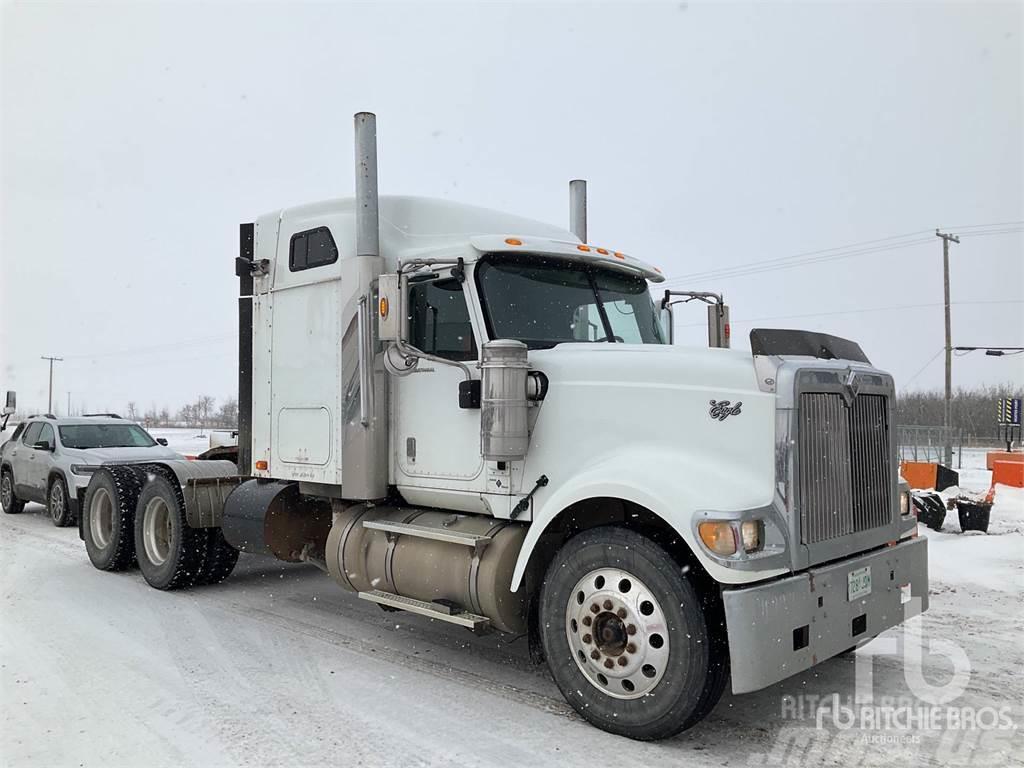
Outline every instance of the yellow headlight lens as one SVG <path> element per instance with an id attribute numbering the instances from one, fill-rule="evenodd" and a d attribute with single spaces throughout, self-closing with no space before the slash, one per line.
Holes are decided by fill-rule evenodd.
<path id="1" fill-rule="evenodd" d="M 900 494 L 900 514 L 904 516 L 909 515 L 911 511 L 911 506 L 910 493 L 904 492 Z"/>
<path id="2" fill-rule="evenodd" d="M 730 522 L 701 522 L 698 527 L 700 537 L 704 545 L 711 551 L 717 554 L 726 556 L 734 554 L 737 550 L 737 543 Z"/>

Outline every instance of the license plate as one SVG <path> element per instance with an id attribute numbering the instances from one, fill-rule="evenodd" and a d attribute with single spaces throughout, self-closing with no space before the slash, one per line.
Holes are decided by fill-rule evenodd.
<path id="1" fill-rule="evenodd" d="M 870 566 L 866 566 L 852 571 L 848 573 L 848 601 L 852 601 L 871 594 L 871 573 Z"/>

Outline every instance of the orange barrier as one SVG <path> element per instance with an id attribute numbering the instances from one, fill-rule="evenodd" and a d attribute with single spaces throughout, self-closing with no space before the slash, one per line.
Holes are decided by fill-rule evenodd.
<path id="1" fill-rule="evenodd" d="M 940 491 L 959 484 L 958 473 L 940 464 L 932 462 L 902 462 L 900 466 L 900 472 L 904 480 L 914 489 L 933 489 Z"/>
<path id="2" fill-rule="evenodd" d="M 1024 488 L 1024 462 L 1020 461 L 995 461 L 993 465 L 992 476 L 992 485 L 1001 484 L 1020 488 Z"/>
<path id="3" fill-rule="evenodd" d="M 1020 463 L 1024 462 L 1024 452 L 1016 452 L 995 451 L 987 453 L 986 464 L 988 470 L 993 471 L 995 462 L 1007 462 Z"/>

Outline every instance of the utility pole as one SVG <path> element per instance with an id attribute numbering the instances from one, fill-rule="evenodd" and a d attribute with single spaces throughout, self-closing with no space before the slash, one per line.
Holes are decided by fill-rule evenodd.
<path id="1" fill-rule="evenodd" d="M 64 415 L 70 417 L 71 415 L 71 394 L 69 391 L 67 394 L 67 401 L 68 401 L 66 414 Z"/>
<path id="2" fill-rule="evenodd" d="M 49 361 L 49 383 L 48 402 L 47 413 L 52 413 L 53 378 L 53 363 L 56 361 L 63 361 L 64 358 L 44 356 L 40 358 Z"/>
<path id="3" fill-rule="evenodd" d="M 937 229 L 935 235 L 943 240 L 944 299 L 945 325 L 945 388 L 944 411 L 944 462 L 947 467 L 952 465 L 951 413 L 952 353 L 950 303 L 950 286 L 949 245 L 950 241 L 960 244 L 959 236 L 941 232 Z"/>

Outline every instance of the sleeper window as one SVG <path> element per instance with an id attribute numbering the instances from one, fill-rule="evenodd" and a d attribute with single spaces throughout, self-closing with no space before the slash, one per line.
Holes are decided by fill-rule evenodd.
<path id="1" fill-rule="evenodd" d="M 289 265 L 290 271 L 298 271 L 318 267 L 336 262 L 338 257 L 338 251 L 330 231 L 326 226 L 294 234 L 290 242 Z"/>

